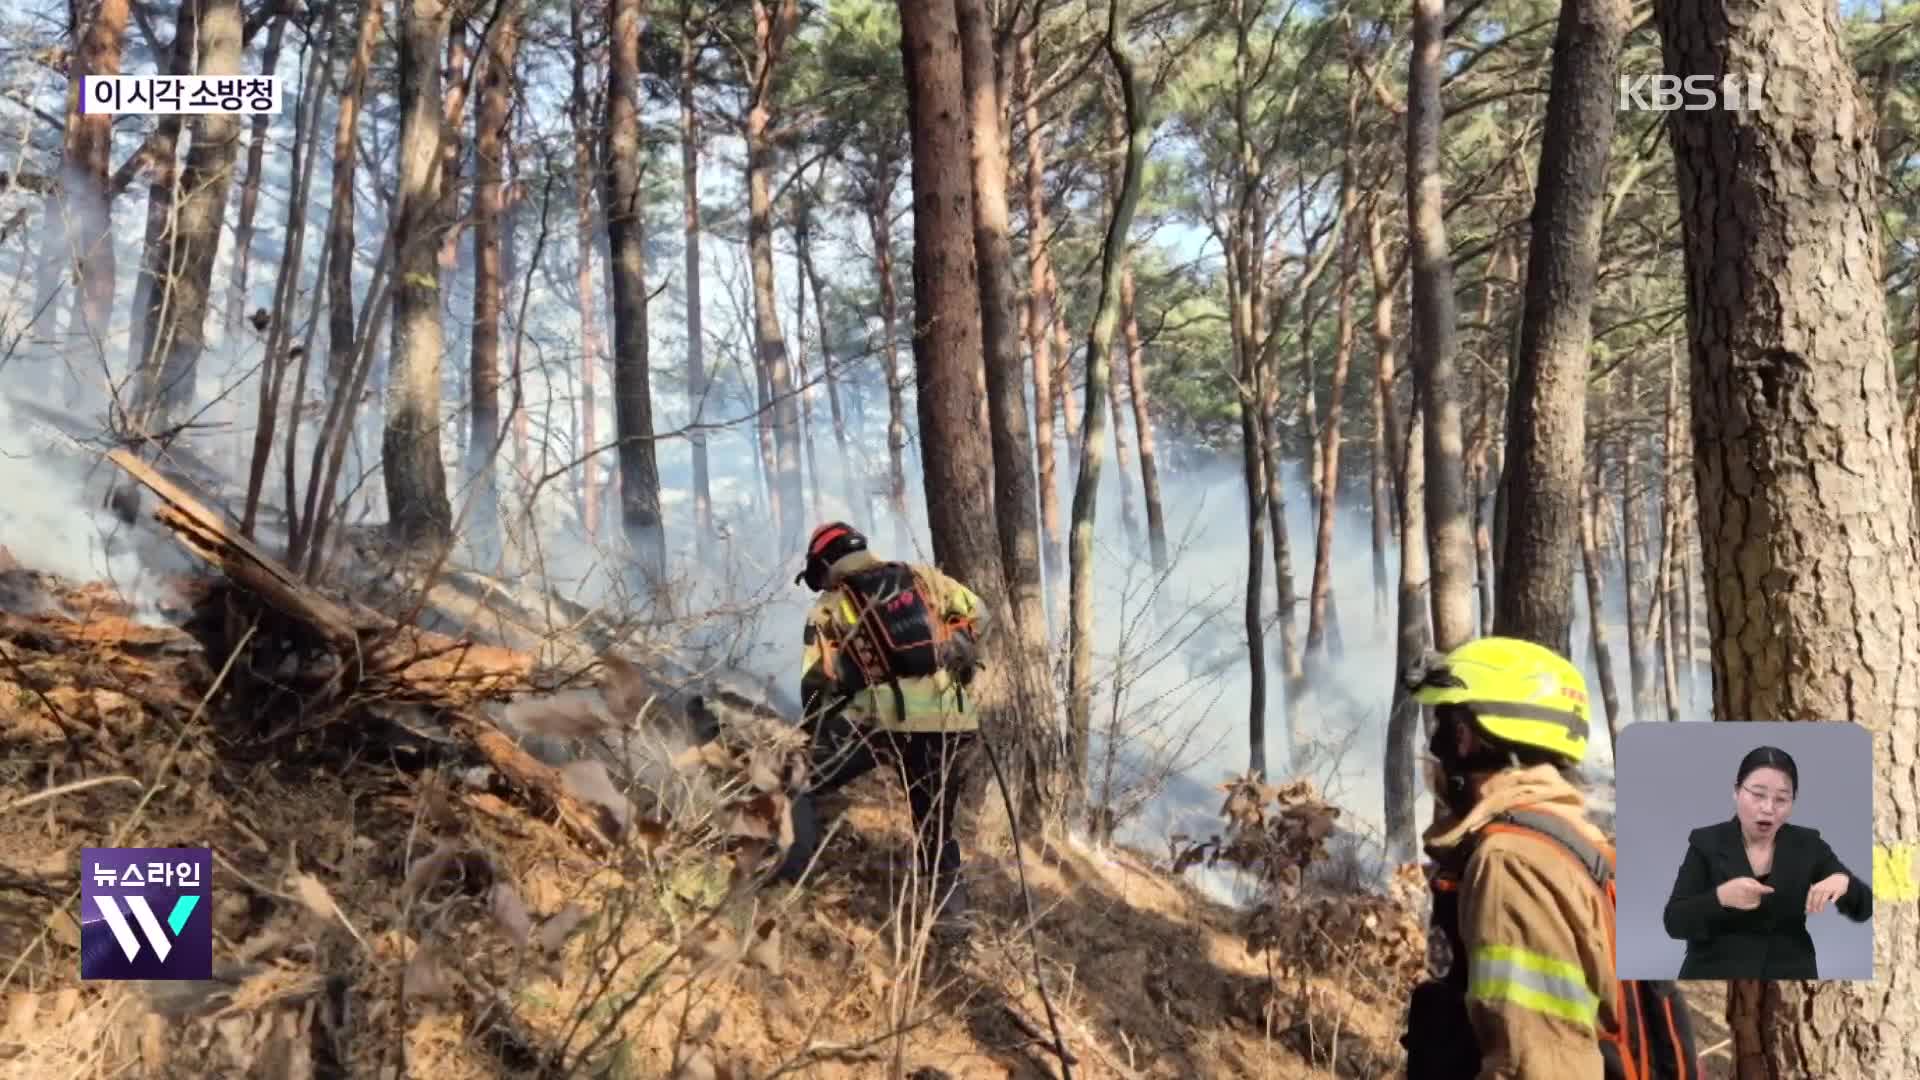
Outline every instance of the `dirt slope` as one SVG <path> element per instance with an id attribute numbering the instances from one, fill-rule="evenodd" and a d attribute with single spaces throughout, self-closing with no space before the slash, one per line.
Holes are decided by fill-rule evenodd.
<path id="1" fill-rule="evenodd" d="M 374 708 L 307 716 L 284 694 L 267 714 L 182 630 L 135 621 L 109 590 L 0 571 L 0 815 L 0 1078 L 58 1075 L 451 1077 L 592 1074 L 629 1077 L 1015 1077 L 1056 1075 L 1012 853 L 1002 838 L 969 845 L 972 882 L 983 925 L 966 956 L 929 958 L 902 938 L 895 880 L 911 859 L 904 798 L 896 783 L 878 775 L 848 789 L 839 826 L 808 881 L 795 888 L 754 886 L 709 837 L 635 828 L 617 851 L 595 851 L 454 747 L 396 737 Z M 1395 992 L 1356 950 L 1333 949 L 1297 970 L 1276 971 L 1248 951 L 1235 917 L 1129 851 L 1099 856 L 1054 847 L 1025 855 L 1040 963 L 1078 1077 L 1385 1076 L 1394 1063 Z M 80 847 L 114 844 L 213 848 L 217 978 L 212 983 L 79 984 L 74 892 Z M 176 616 L 197 599 L 185 588 Z"/>

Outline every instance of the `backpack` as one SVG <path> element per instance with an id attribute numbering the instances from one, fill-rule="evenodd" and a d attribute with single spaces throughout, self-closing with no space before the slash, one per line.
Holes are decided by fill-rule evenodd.
<path id="1" fill-rule="evenodd" d="M 1402 1043 L 1409 1051 L 1409 1080 L 1458 1080 L 1479 1073 L 1479 1056 L 1466 1008 L 1467 966 L 1459 930 L 1457 880 L 1444 872 L 1433 881 L 1434 906 L 1429 949 L 1451 949 L 1452 961 L 1443 980 L 1425 982 L 1415 990 Z M 1697 1080 L 1700 1074 L 1690 1016 L 1674 982 L 1666 980 L 1617 980 L 1615 1011 L 1621 1026 L 1599 1033 L 1606 1080 Z M 1487 827 L 1496 831 L 1526 831 L 1549 839 L 1578 864 L 1605 898 L 1609 912 L 1615 909 L 1614 853 L 1610 847 L 1597 848 L 1562 818 L 1544 811 L 1517 809 L 1495 815 Z M 1458 856 L 1457 866 L 1464 866 L 1474 843 L 1471 839 Z M 1609 934 L 1609 957 L 1614 954 L 1614 937 Z"/>
<path id="2" fill-rule="evenodd" d="M 907 563 L 886 562 L 844 575 L 837 584 L 856 615 L 855 626 L 843 643 L 838 682 L 842 694 L 884 684 L 892 688 L 899 717 L 904 721 L 907 710 L 899 679 L 930 677 L 944 670 L 954 677 L 956 684 L 964 688 L 978 665 L 975 628 L 971 620 L 945 618 L 924 579 Z"/>

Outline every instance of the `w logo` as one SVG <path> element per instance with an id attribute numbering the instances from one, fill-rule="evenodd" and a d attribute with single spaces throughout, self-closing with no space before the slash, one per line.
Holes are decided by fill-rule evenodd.
<path id="1" fill-rule="evenodd" d="M 80 973 L 83 980 L 203 980 L 211 978 L 212 954 L 211 851 L 205 848 L 86 848 L 82 850 L 81 947 Z"/>
<path id="2" fill-rule="evenodd" d="M 127 961 L 134 962 L 139 955 L 141 946 L 114 897 L 100 894 L 94 897 L 95 903 Z M 124 898 L 127 906 L 160 961 L 165 962 L 173 946 L 145 897 L 136 895 Z M 189 894 L 177 898 L 167 918 L 167 927 L 177 939 L 199 900 L 199 895 Z"/>

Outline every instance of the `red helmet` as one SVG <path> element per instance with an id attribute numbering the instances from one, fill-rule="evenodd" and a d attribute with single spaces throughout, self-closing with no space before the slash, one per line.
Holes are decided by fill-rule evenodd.
<path id="1" fill-rule="evenodd" d="M 804 582 L 812 591 L 819 592 L 825 588 L 828 569 L 845 555 L 868 550 L 867 538 L 852 526 L 844 522 L 834 521 L 822 525 L 815 529 L 809 539 L 803 571 L 794 579 L 796 584 Z"/>

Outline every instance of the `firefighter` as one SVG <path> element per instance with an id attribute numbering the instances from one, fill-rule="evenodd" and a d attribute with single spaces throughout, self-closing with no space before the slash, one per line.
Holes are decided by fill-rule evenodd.
<path id="1" fill-rule="evenodd" d="M 970 925 L 955 827 L 962 781 L 959 775 L 980 728 L 965 687 L 978 664 L 977 643 L 986 617 L 979 597 L 971 589 L 929 565 L 882 561 L 869 551 L 866 537 L 845 522 L 831 522 L 816 529 L 809 539 L 803 571 L 794 579 L 821 595 L 807 614 L 803 635 L 803 725 L 813 738 L 809 790 L 795 802 L 795 840 L 780 875 L 792 881 L 810 860 L 819 833 L 813 804 L 884 762 L 899 771 L 905 783 L 916 837 L 916 911 L 933 899 L 933 938 L 942 945 L 964 945 Z"/>
<path id="2" fill-rule="evenodd" d="M 1430 978 L 1413 993 L 1403 1043 L 1409 1052 L 1409 1080 L 1468 1080 L 1479 1077 L 1599 1080 L 1606 1073 L 1602 1043 L 1617 1026 L 1611 904 L 1573 850 L 1610 851 L 1607 837 L 1584 817 L 1585 799 L 1569 780 L 1586 749 L 1590 710 L 1585 680 L 1575 665 L 1549 649 L 1519 639 L 1488 637 L 1466 643 L 1413 675 L 1412 697 L 1431 710 L 1428 779 L 1437 801 L 1436 820 L 1422 837 L 1431 862 L 1434 908 L 1429 943 Z"/>

